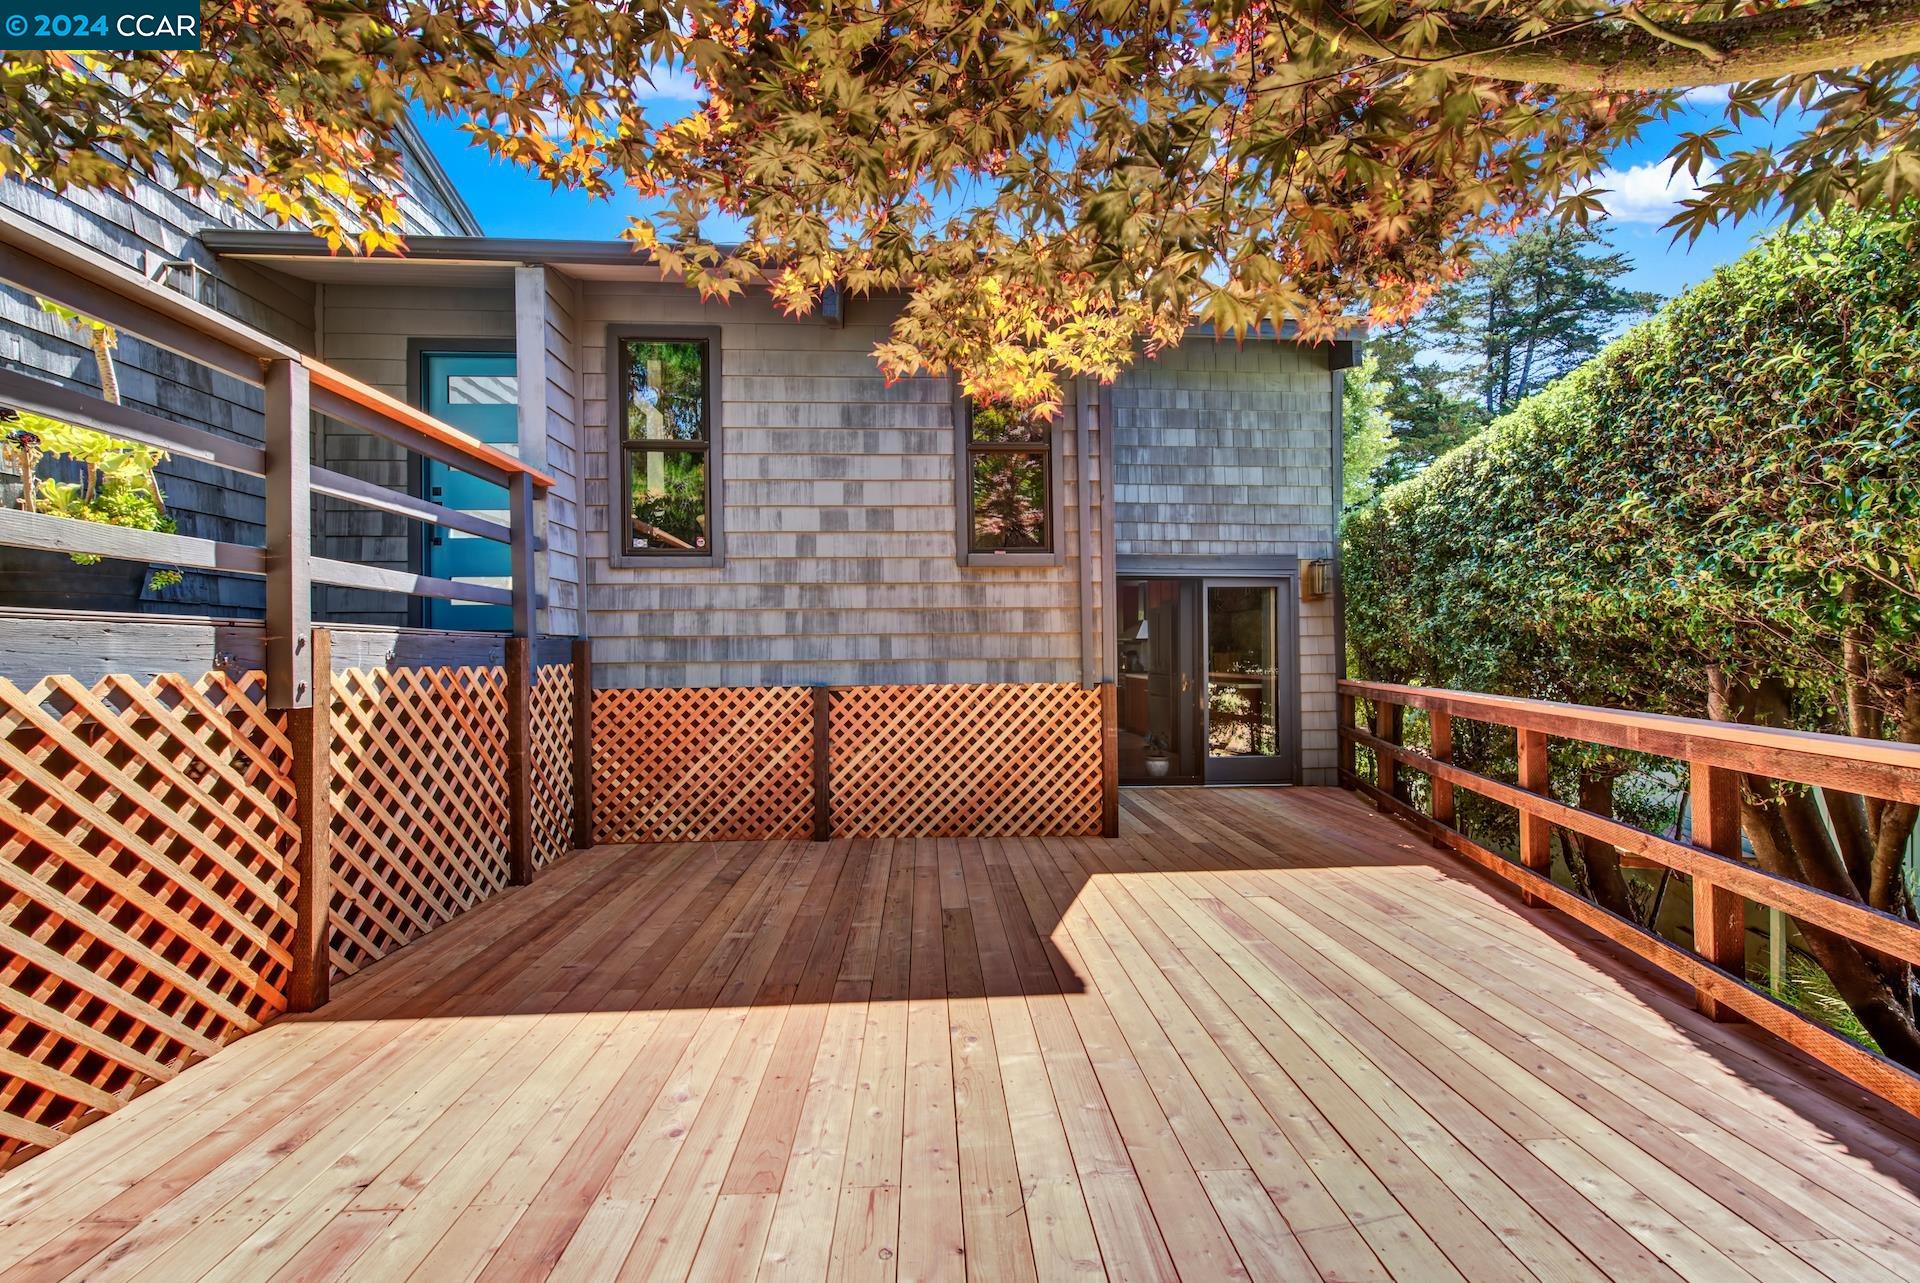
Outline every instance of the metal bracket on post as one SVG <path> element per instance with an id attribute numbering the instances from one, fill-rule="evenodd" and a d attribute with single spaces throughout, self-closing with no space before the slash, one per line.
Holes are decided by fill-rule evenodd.
<path id="1" fill-rule="evenodd" d="M 314 665 L 310 645 L 311 619 L 311 420 L 309 371 L 296 360 L 268 361 L 265 372 L 266 660 L 268 706 L 274 709 L 308 708 L 314 701 Z"/>
<path id="2" fill-rule="evenodd" d="M 288 1005 L 290 1012 L 309 1012 L 329 1001 L 331 964 L 329 948 L 333 881 L 330 856 L 331 636 L 327 629 L 312 629 L 309 653 L 315 673 L 328 689 L 302 706 L 288 710 L 288 728 L 296 802 L 295 815 L 299 846 L 295 864 L 297 882 Z"/>

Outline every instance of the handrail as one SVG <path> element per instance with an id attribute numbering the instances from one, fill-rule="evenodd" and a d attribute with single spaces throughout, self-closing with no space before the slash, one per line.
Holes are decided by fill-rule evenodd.
<path id="1" fill-rule="evenodd" d="M 330 392 L 387 420 L 464 456 L 472 462 L 482 464 L 508 475 L 521 474 L 527 475 L 538 490 L 550 489 L 555 483 L 552 477 L 522 462 L 514 456 L 483 442 L 379 390 L 310 357 L 299 358 L 309 372 L 312 387 L 318 391 Z"/>
<path id="2" fill-rule="evenodd" d="M 1435 711 L 1657 756 L 1696 761 L 1803 783 L 1840 788 L 1894 801 L 1920 803 L 1920 745 L 1527 698 L 1345 679 L 1337 685 L 1340 694 Z"/>
<path id="3" fill-rule="evenodd" d="M 527 463 L 206 305 L 157 284 L 110 257 L 22 219 L 0 220 L 0 279 L 263 390 L 265 401 L 264 447 L 225 438 L 43 379 L 0 370 L 0 402 L 182 453 L 183 457 L 263 479 L 266 499 L 265 547 L 119 528 L 29 512 L 0 513 L 0 546 L 46 548 L 265 576 L 268 700 L 274 709 L 310 707 L 315 687 L 310 648 L 312 584 L 323 583 L 511 607 L 515 636 L 532 637 L 537 623 L 535 494 L 554 486 L 553 478 Z M 310 526 L 311 497 L 316 493 L 509 544 L 512 588 L 368 566 L 313 555 Z M 393 492 L 312 464 L 314 416 L 327 416 L 506 489 L 509 520 L 503 523 Z"/>
<path id="4" fill-rule="evenodd" d="M 1771 907 L 1872 951 L 1920 965 L 1920 924 L 1757 868 L 1741 857 L 1738 780 L 1742 774 L 1841 788 L 1888 800 L 1920 800 L 1920 746 L 1506 696 L 1343 679 L 1337 686 L 1340 706 L 1341 782 L 1473 862 L 1517 885 L 1528 902 L 1548 903 L 1693 985 L 1700 1008 L 1712 1016 L 1743 1016 L 1915 1115 L 1920 1115 L 1920 1076 L 1840 1036 L 1744 982 L 1744 898 Z M 1546 796 L 1548 736 L 1633 750 L 1687 762 L 1694 820 L 1691 843 L 1677 841 Z M 1691 953 L 1557 885 L 1550 876 L 1549 825 L 1580 833 L 1693 879 L 1694 949 Z M 1511 727 L 1518 734 L 1519 784 L 1497 779 L 1452 762 L 1454 717 Z M 1456 788 L 1516 809 L 1521 819 L 1519 862 L 1476 844 L 1454 824 Z M 1431 750 L 1425 754 L 1402 745 L 1395 707 L 1420 707 L 1429 713 Z M 1432 815 L 1415 808 L 1398 783 L 1401 767 L 1421 772 L 1432 781 Z M 1378 782 L 1359 776 L 1352 751 L 1364 747 L 1376 755 Z M 1371 732 L 1355 723 L 1357 700 L 1373 702 L 1376 722 Z"/>

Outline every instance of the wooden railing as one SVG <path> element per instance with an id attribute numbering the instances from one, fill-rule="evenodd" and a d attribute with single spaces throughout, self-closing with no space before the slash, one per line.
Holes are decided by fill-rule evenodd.
<path id="1" fill-rule="evenodd" d="M 1719 1019 L 1745 1018 L 1911 1113 L 1920 1114 L 1920 1077 L 1810 1019 L 1744 981 L 1746 899 L 1885 955 L 1920 966 L 1920 925 L 1758 868 L 1742 858 L 1739 792 L 1741 775 L 1838 789 L 1895 802 L 1920 803 L 1920 746 L 1536 700 L 1372 682 L 1340 682 L 1341 781 L 1476 864 L 1515 884 L 1529 902 L 1552 906 L 1690 984 L 1702 1011 Z M 1548 739 L 1561 738 L 1672 759 L 1687 765 L 1692 840 L 1671 839 L 1549 797 Z M 1692 879 L 1694 944 L 1691 952 L 1577 895 L 1551 879 L 1550 833 L 1557 826 Z M 1517 739 L 1517 784 L 1460 766 L 1452 760 L 1455 719 L 1512 728 Z M 1456 823 L 1456 789 L 1514 808 L 1519 821 L 1517 862 L 1470 839 Z M 1422 752 L 1402 744 L 1400 709 L 1424 709 L 1429 722 L 1429 751 Z M 1402 769 L 1420 772 L 1431 780 L 1430 814 L 1413 806 L 1399 780 Z M 1356 748 L 1373 752 L 1378 778 L 1369 781 L 1357 771 Z M 1374 706 L 1371 730 L 1355 722 L 1362 699 Z"/>
<path id="2" fill-rule="evenodd" d="M 510 607 L 514 627 L 504 649 L 504 785 L 511 811 L 509 881 L 530 879 L 537 834 L 532 782 L 541 757 L 532 720 L 537 605 L 535 497 L 553 482 L 532 466 L 210 308 L 156 284 L 102 254 L 17 220 L 0 221 L 0 279 L 263 392 L 265 441 L 257 447 L 28 375 L 0 370 L 0 402 L 262 481 L 265 494 L 265 543 L 257 546 L 112 526 L 25 511 L 0 510 L 0 545 L 145 561 L 263 577 L 266 589 L 263 666 L 267 709 L 285 714 L 299 843 L 290 1007 L 309 1010 L 327 997 L 330 873 L 322 854 L 328 849 L 330 666 L 312 620 L 312 585 L 323 584 Z M 310 527 L 313 495 L 322 495 L 509 545 L 511 586 L 469 583 L 313 555 Z M 312 463 L 315 416 L 325 416 L 508 490 L 509 520 L 504 524 L 370 483 Z"/>

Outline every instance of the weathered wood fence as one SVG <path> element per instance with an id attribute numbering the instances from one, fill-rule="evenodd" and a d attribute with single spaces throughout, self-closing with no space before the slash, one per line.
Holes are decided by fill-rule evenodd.
<path id="1" fill-rule="evenodd" d="M 1765 871 L 1743 859 L 1739 795 L 1742 775 L 1840 790 L 1893 802 L 1920 803 L 1920 746 L 1492 695 L 1345 680 L 1339 684 L 1343 782 L 1470 861 L 1514 884 L 1528 901 L 1553 907 L 1691 985 L 1705 1014 L 1750 1021 L 1911 1113 L 1920 1114 L 1920 1076 L 1821 1025 L 1745 981 L 1745 900 L 1752 900 L 1885 956 L 1920 966 L 1920 924 Z M 1684 762 L 1690 783 L 1691 841 L 1670 839 L 1549 796 L 1548 743 L 1550 736 L 1632 751 Z M 1689 951 L 1561 886 L 1551 876 L 1551 831 L 1555 827 L 1609 844 L 1619 852 L 1692 879 L 1694 948 Z M 1501 781 L 1452 761 L 1456 719 L 1512 728 L 1516 738 L 1518 782 Z M 1520 819 L 1517 862 L 1463 834 L 1456 820 L 1456 789 L 1514 808 Z M 1404 745 L 1400 711 L 1424 709 L 1429 729 L 1427 752 Z M 1401 772 L 1411 769 L 1430 778 L 1430 814 L 1413 806 Z M 1356 748 L 1372 753 L 1377 777 L 1369 781 L 1357 770 Z M 1372 729 L 1355 722 L 1361 700 L 1372 705 Z"/>

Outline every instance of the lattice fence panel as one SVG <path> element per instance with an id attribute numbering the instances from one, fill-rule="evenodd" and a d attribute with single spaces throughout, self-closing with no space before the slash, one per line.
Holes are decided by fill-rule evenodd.
<path id="1" fill-rule="evenodd" d="M 700 688 L 696 689 L 609 689 L 594 694 L 592 768 L 595 773 L 595 840 L 600 843 L 805 837 L 812 832 L 811 695 L 806 688 Z"/>
<path id="2" fill-rule="evenodd" d="M 568 852 L 572 847 L 574 808 L 573 777 L 573 717 L 574 677 L 571 663 L 540 667 L 535 674 L 530 709 L 532 752 L 532 805 L 535 866 L 543 866 Z"/>
<path id="3" fill-rule="evenodd" d="M 847 687 L 831 693 L 829 749 L 832 832 L 840 837 L 1089 835 L 1099 833 L 1103 797 L 1099 692 L 1070 685 L 999 684 Z"/>
<path id="4" fill-rule="evenodd" d="M 286 1009 L 295 847 L 289 749 L 283 718 L 266 710 L 262 675 L 210 673 L 196 680 L 169 674 L 144 683 L 113 675 L 91 686 L 55 675 L 26 690 L 0 679 L 0 1015 L 0 1166 L 19 1162 Z"/>
<path id="5" fill-rule="evenodd" d="M 330 952 L 337 973 L 352 974 L 505 887 L 509 869 L 505 677 L 501 668 L 427 667 L 344 671 L 333 675 L 331 866 L 335 881 Z"/>

